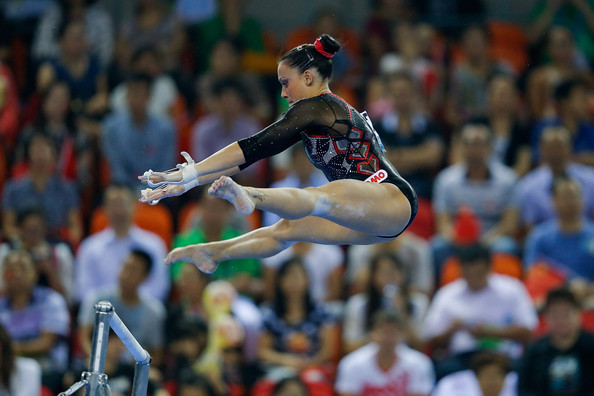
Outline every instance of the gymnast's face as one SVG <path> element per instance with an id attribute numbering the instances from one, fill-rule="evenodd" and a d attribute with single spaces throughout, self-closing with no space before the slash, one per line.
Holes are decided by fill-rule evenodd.
<path id="1" fill-rule="evenodd" d="M 281 62 L 278 67 L 277 74 L 278 72 L 278 80 L 282 87 L 281 96 L 286 99 L 289 103 L 291 105 L 297 101 L 306 98 L 312 97 L 316 94 L 311 90 L 312 73 L 309 69 L 302 73 L 300 73 L 298 69 L 289 67 L 285 62 Z"/>

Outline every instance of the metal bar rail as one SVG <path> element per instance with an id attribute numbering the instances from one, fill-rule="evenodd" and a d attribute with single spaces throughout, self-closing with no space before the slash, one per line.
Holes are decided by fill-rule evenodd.
<path id="1" fill-rule="evenodd" d="M 86 396 L 94 396 L 111 395 L 111 391 L 107 382 L 108 378 L 104 371 L 109 331 L 111 327 L 136 360 L 135 372 L 133 382 L 132 396 L 146 396 L 147 392 L 149 371 L 151 358 L 148 352 L 141 346 L 118 316 L 110 302 L 102 301 L 95 305 L 95 322 L 93 334 L 91 357 L 88 372 L 81 373 L 81 380 L 73 385 L 66 391 L 57 396 L 68 396 L 72 395 L 84 387 Z"/>

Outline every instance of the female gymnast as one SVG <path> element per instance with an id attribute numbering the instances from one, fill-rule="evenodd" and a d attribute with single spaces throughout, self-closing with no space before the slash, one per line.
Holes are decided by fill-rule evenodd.
<path id="1" fill-rule="evenodd" d="M 405 230 L 415 217 L 417 210 L 417 197 L 413 189 L 400 175 L 384 154 L 380 139 L 365 112 L 360 113 L 328 89 L 332 71 L 332 57 L 340 48 L 340 44 L 331 36 L 324 34 L 312 44 L 301 45 L 289 51 L 280 59 L 277 72 L 283 96 L 291 106 L 277 121 L 251 137 L 234 142 L 197 164 L 184 152 L 187 162 L 170 171 L 160 172 L 148 171 L 138 178 L 152 187 L 143 191 L 140 201 L 154 204 L 163 198 L 179 195 L 198 185 L 214 182 L 209 189 L 210 195 L 230 201 L 240 213 L 246 215 L 257 209 L 273 212 L 282 218 L 277 224 L 255 230 L 233 239 L 178 248 L 171 251 L 165 262 L 189 261 L 206 273 L 215 271 L 220 261 L 243 258 L 265 258 L 276 254 L 297 242 L 304 241 L 323 244 L 372 244 L 392 240 Z M 308 155 L 313 164 L 324 172 L 329 181 L 326 185 L 304 189 L 290 188 L 267 189 L 240 186 L 229 177 L 259 160 L 280 153 L 299 141 L 303 141 Z"/>

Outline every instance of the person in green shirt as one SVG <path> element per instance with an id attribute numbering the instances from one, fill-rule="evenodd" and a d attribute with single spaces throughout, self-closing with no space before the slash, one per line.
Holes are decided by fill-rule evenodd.
<path id="1" fill-rule="evenodd" d="M 231 223 L 232 210 L 233 206 L 226 201 L 218 199 L 204 193 L 200 203 L 200 216 L 198 222 L 191 228 L 178 234 L 174 239 L 173 248 L 181 247 L 195 244 L 234 238 L 244 233 Z M 255 299 L 259 298 L 262 292 L 261 271 L 260 261 L 256 259 L 237 259 L 223 262 L 216 272 L 212 274 L 213 280 L 226 280 L 233 284 L 239 293 Z M 171 264 L 171 276 L 174 281 L 181 277 L 182 261 Z"/>

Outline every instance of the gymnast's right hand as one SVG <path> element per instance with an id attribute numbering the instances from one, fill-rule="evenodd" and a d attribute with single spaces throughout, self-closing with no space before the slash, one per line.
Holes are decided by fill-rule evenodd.
<path id="1" fill-rule="evenodd" d="M 158 187 L 164 184 L 171 183 L 180 183 L 183 179 L 182 171 L 178 169 L 175 169 L 167 171 L 161 172 L 157 172 L 150 170 L 141 175 L 137 178 L 143 183 L 147 184 L 153 188 Z"/>

